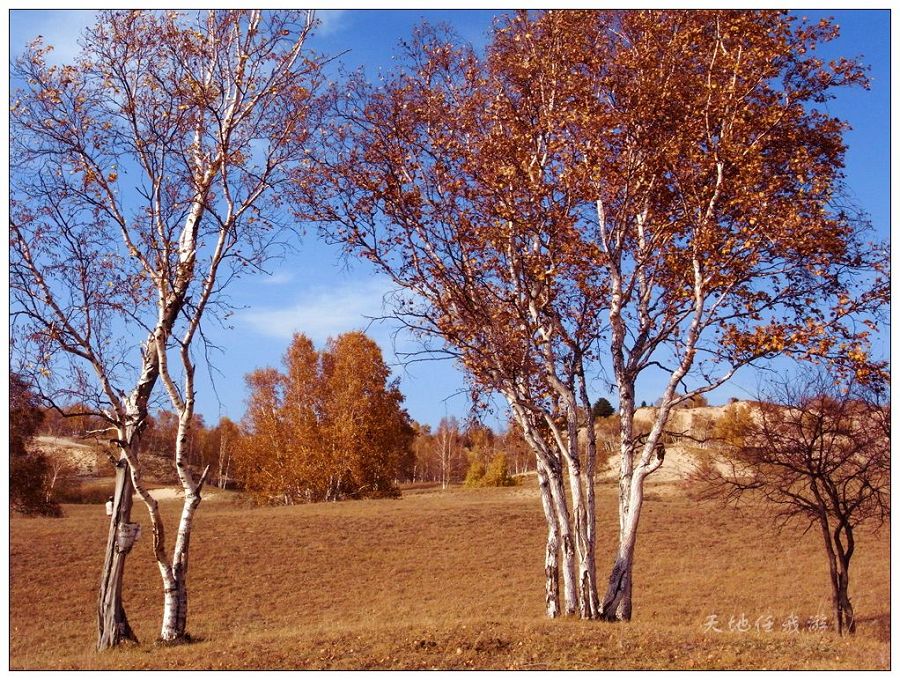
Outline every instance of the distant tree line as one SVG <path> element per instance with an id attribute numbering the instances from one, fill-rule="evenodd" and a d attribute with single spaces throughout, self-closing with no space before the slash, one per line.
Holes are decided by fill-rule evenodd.
<path id="1" fill-rule="evenodd" d="M 202 414 L 194 414 L 186 443 L 186 464 L 198 472 L 210 465 L 209 480 L 221 489 L 233 484 L 233 455 L 242 435 L 238 425 L 224 415 L 215 426 L 208 426 Z M 77 403 L 60 409 L 47 407 L 35 402 L 34 407 L 38 416 L 37 435 L 92 441 L 103 447 L 110 442 L 103 438 L 104 424 L 101 418 L 92 414 L 85 404 Z M 148 458 L 148 473 L 158 481 L 177 481 L 169 460 L 172 456 L 178 431 L 179 417 L 175 412 L 165 409 L 158 409 L 147 415 L 143 441 L 143 450 Z"/>
<path id="2" fill-rule="evenodd" d="M 511 421 L 504 431 L 496 432 L 485 424 L 473 421 L 462 424 L 454 417 L 444 417 L 434 431 L 427 425 L 417 425 L 413 446 L 415 461 L 411 482 L 424 482 L 439 483 L 444 489 L 453 484 L 464 483 L 468 486 L 504 486 L 513 484 L 513 476 L 534 471 L 535 467 L 534 457 L 517 425 Z"/>
<path id="3" fill-rule="evenodd" d="M 454 417 L 444 417 L 436 428 L 412 421 L 402 406 L 403 398 L 376 343 L 360 332 L 350 332 L 328 342 L 323 350 L 317 351 L 308 337 L 297 333 L 284 357 L 282 372 L 273 368 L 258 369 L 246 377 L 250 395 L 234 457 L 234 480 L 259 502 L 290 504 L 351 498 L 397 496 L 399 483 L 437 483 L 444 487 L 465 482 L 470 486 L 500 486 L 513 484 L 513 475 L 534 470 L 534 460 L 519 430 L 513 426 L 500 435 L 481 423 L 470 422 L 464 426 Z"/>

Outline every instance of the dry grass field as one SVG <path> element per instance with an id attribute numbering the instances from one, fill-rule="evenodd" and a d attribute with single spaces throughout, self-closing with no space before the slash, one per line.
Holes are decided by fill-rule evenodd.
<path id="1" fill-rule="evenodd" d="M 861 534 L 852 572 L 851 594 L 861 624 L 853 640 L 806 630 L 807 619 L 829 611 L 829 585 L 817 534 L 771 533 L 764 517 L 741 516 L 729 509 L 691 502 L 677 485 L 656 485 L 648 496 L 636 561 L 634 622 L 623 624 L 544 619 L 542 606 L 544 522 L 532 480 L 523 487 L 479 490 L 414 490 L 401 499 L 247 509 L 223 494 L 204 503 L 198 512 L 191 560 L 189 630 L 195 642 L 170 648 L 154 645 L 162 613 L 160 580 L 145 537 L 128 559 L 125 603 L 140 644 L 101 654 L 93 652 L 95 595 L 107 525 L 102 505 L 66 505 L 64 519 L 11 519 L 10 664 L 14 669 L 77 668 L 227 668 L 298 669 L 487 668 L 516 669 L 889 668 L 889 531 Z M 598 491 L 600 575 L 610 566 L 616 528 L 614 486 L 602 483 Z M 784 632 L 781 624 L 792 612 L 799 618 L 800 632 Z M 748 632 L 727 632 L 731 616 L 752 626 Z M 774 631 L 755 630 L 755 622 L 768 614 L 774 618 Z M 170 527 L 174 525 L 180 503 L 164 501 Z M 722 632 L 703 631 L 710 614 L 716 614 Z M 141 505 L 135 504 L 135 519 L 146 523 Z"/>

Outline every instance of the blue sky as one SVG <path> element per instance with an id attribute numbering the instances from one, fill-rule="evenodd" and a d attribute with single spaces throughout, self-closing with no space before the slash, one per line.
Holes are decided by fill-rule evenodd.
<path id="1" fill-rule="evenodd" d="M 212 336 L 226 350 L 215 357 L 215 391 L 206 377 L 198 386 L 198 410 L 212 423 L 222 414 L 238 420 L 244 412 L 246 394 L 242 376 L 259 366 L 278 365 L 293 331 L 303 331 L 321 346 L 328 337 L 353 329 L 365 329 L 380 343 L 389 361 L 395 365 L 393 326 L 369 321 L 382 313 L 382 297 L 391 287 L 365 263 L 343 261 L 337 247 L 326 245 L 309 232 L 293 252 L 271 266 L 271 276 L 241 279 L 228 292 L 237 309 L 228 329 L 215 329 Z M 848 134 L 847 173 L 849 187 L 857 202 L 866 209 L 880 238 L 888 238 L 890 221 L 890 12 L 868 10 L 864 11 L 796 12 L 813 20 L 834 15 L 842 36 L 820 50 L 824 57 L 844 56 L 857 57 L 870 66 L 871 90 L 843 91 L 828 107 L 832 113 L 850 122 L 853 128 Z M 326 10 L 319 13 L 322 24 L 310 47 L 326 55 L 348 51 L 341 59 L 349 70 L 362 65 L 370 76 L 389 67 L 398 42 L 409 37 L 414 26 L 421 21 L 450 23 L 461 37 L 478 47 L 485 43 L 495 12 L 484 10 Z M 435 425 L 445 415 L 466 416 L 469 406 L 460 372 L 448 361 L 434 361 L 395 367 L 412 418 Z M 14 58 L 28 41 L 40 33 L 54 48 L 53 59 L 63 64 L 77 55 L 77 35 L 95 18 L 92 11 L 13 10 L 10 16 L 10 58 Z M 722 403 L 732 396 L 744 398 L 755 394 L 759 377 L 748 370 L 711 395 L 711 403 Z M 637 399 L 653 402 L 662 388 L 661 376 L 648 376 L 638 384 Z M 414 349 L 413 342 L 402 334 L 395 339 L 399 349 Z M 610 395 L 603 383 L 595 382 L 592 398 Z M 875 349 L 883 357 L 889 354 L 887 333 Z M 492 425 L 505 415 L 498 401 L 495 416 L 486 418 Z"/>

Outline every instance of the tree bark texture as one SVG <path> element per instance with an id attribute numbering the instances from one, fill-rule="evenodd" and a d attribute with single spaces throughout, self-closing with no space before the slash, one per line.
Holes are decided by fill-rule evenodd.
<path id="1" fill-rule="evenodd" d="M 559 533 L 556 516 L 553 506 L 548 475 L 542 464 L 538 463 L 537 468 L 538 477 L 542 506 L 548 526 L 548 531 L 545 555 L 545 602 L 547 614 L 551 619 L 560 615 L 559 588 L 559 563 L 558 559 L 559 541 Z"/>
<path id="2" fill-rule="evenodd" d="M 187 638 L 188 589 L 187 583 L 190 540 L 194 514 L 201 501 L 200 495 L 187 492 L 185 496 L 171 564 L 160 564 L 160 569 L 163 577 L 164 589 L 163 619 L 160 635 L 160 639 L 166 642 L 176 642 Z"/>
<path id="3" fill-rule="evenodd" d="M 133 487 L 127 461 L 122 457 L 116 466 L 116 483 L 105 558 L 100 585 L 98 607 L 98 633 L 97 650 L 101 651 L 115 646 L 127 641 L 137 642 L 137 638 L 130 627 L 122 601 L 122 590 L 124 575 L 125 561 L 131 546 L 118 546 L 119 527 L 130 524 L 130 518 L 132 505 Z"/>
<path id="4" fill-rule="evenodd" d="M 526 440 L 531 448 L 535 451 L 542 506 L 548 526 L 548 537 L 545 556 L 545 567 L 546 583 L 545 596 L 548 616 L 555 617 L 561 613 L 572 615 L 581 608 L 579 595 L 580 571 L 576 569 L 576 561 L 580 570 L 586 562 L 576 548 L 580 542 L 576 538 L 565 491 L 560 456 L 553 451 L 525 414 L 523 409 L 511 401 L 512 410 L 523 431 Z M 559 602 L 559 571 L 561 567 L 562 573 L 563 603 Z"/>
<path id="5" fill-rule="evenodd" d="M 632 577 L 635 547 L 643 495 L 642 479 L 628 487 L 628 494 L 620 502 L 621 523 L 620 528 L 619 546 L 601 608 L 601 617 L 608 621 L 630 621 L 632 613 Z"/>

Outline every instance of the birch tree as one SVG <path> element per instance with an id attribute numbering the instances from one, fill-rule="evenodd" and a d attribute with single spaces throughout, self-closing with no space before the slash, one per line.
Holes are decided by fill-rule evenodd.
<path id="1" fill-rule="evenodd" d="M 131 520 L 132 495 L 136 489 L 151 515 L 153 549 L 165 586 L 163 638 L 167 641 L 184 635 L 183 623 L 174 625 L 169 587 L 185 575 L 190 521 L 183 520 L 173 563 L 165 558 L 163 529 L 156 502 L 143 485 L 140 461 L 141 439 L 154 387 L 162 376 L 180 422 L 174 462 L 187 492 L 185 510 L 199 502 L 203 476 L 194 481 L 180 463 L 185 432 L 194 401 L 192 345 L 203 332 L 202 319 L 223 311 L 221 289 L 242 273 L 259 267 L 282 225 L 278 190 L 289 168 L 304 162 L 306 141 L 314 129 L 319 63 L 305 57 L 304 45 L 314 22 L 310 12 L 263 13 L 259 11 L 202 12 L 193 17 L 173 12 L 104 12 L 82 38 L 83 50 L 76 63 L 60 66 L 48 62 L 49 47 L 36 40 L 17 61 L 16 74 L 25 83 L 12 105 L 11 285 L 19 362 L 37 379 L 45 399 L 52 402 L 77 393 L 106 423 L 118 449 L 116 486 L 98 605 L 98 649 L 104 649 L 134 638 L 121 599 L 125 559 L 133 544 L 136 527 Z M 169 374 L 168 351 L 180 356 L 181 374 Z"/>
<path id="2" fill-rule="evenodd" d="M 590 410 L 584 368 L 598 331 L 597 292 L 603 287 L 586 264 L 592 232 L 576 229 L 573 196 L 560 189 L 560 175 L 575 149 L 553 102 L 564 102 L 571 92 L 553 69 L 566 62 L 566 47 L 559 33 L 549 37 L 533 57 L 541 65 L 519 71 L 511 32 L 497 30 L 497 40 L 484 63 L 468 48 L 452 46 L 445 35 L 426 27 L 417 33 L 395 75 L 376 90 L 355 79 L 334 128 L 325 173 L 334 193 L 329 205 L 315 204 L 300 190 L 297 198 L 355 252 L 371 260 L 409 295 L 400 300 L 400 315 L 414 332 L 444 340 L 444 350 L 458 358 L 479 389 L 502 393 L 535 453 L 548 532 L 545 560 L 547 613 L 551 616 L 578 611 L 586 618 L 595 617 L 599 605 L 594 578 L 594 441 L 589 434 L 585 456 L 578 450 L 578 409 Z M 563 573 L 564 604 L 559 599 L 559 571 Z M 568 473 L 571 499 L 564 492 L 563 475 Z"/>
<path id="3" fill-rule="evenodd" d="M 449 486 L 453 475 L 454 463 L 457 463 L 461 452 L 461 434 L 458 421 L 454 416 L 442 418 L 435 433 L 435 445 L 437 449 L 439 464 L 441 488 L 445 491 Z"/>
<path id="4" fill-rule="evenodd" d="M 222 417 L 213 432 L 214 436 L 213 440 L 216 444 L 215 451 L 215 460 L 217 467 L 216 479 L 218 487 L 222 489 L 226 488 L 231 478 L 233 461 L 235 449 L 239 445 L 241 434 L 237 425 L 227 417 Z"/>
<path id="5" fill-rule="evenodd" d="M 742 367 L 782 355 L 820 359 L 848 367 L 862 378 L 878 374 L 879 366 L 868 358 L 866 337 L 887 297 L 886 252 L 881 245 L 865 243 L 861 220 L 841 196 L 845 124 L 821 110 L 836 87 L 866 84 L 860 65 L 843 59 L 827 64 L 813 55 L 815 44 L 835 38 L 837 29 L 826 21 L 812 27 L 779 12 L 628 12 L 609 15 L 590 13 L 580 18 L 598 38 L 595 50 L 584 50 L 589 73 L 601 74 L 591 85 L 599 95 L 590 101 L 591 139 L 603 141 L 587 162 L 596 174 L 591 189 L 599 232 L 597 265 L 609 281 L 607 346 L 618 392 L 620 415 L 620 542 L 603 605 L 604 619 L 630 619 L 632 569 L 645 480 L 664 463 L 663 435 L 672 409 L 726 382 Z M 641 436 L 634 428 L 634 387 L 640 375 L 660 369 L 667 380 L 648 434 Z"/>
<path id="6" fill-rule="evenodd" d="M 535 453 L 547 525 L 547 612 L 561 612 L 556 595 L 557 557 L 562 564 L 566 612 L 614 620 L 630 620 L 632 570 L 645 481 L 664 461 L 663 435 L 673 407 L 725 383 L 742 367 L 783 355 L 830 360 L 864 377 L 880 370 L 868 357 L 867 336 L 887 295 L 885 247 L 865 242 L 858 214 L 841 198 L 844 124 L 821 110 L 835 87 L 866 84 L 860 65 L 845 59 L 826 64 L 812 54 L 816 45 L 837 35 L 829 22 L 811 26 L 780 12 L 649 12 L 551 11 L 531 15 L 524 12 L 498 20 L 484 58 L 446 34 L 425 27 L 415 35 L 397 72 L 375 88 L 355 79 L 333 130 L 324 172 L 333 194 L 327 206 L 313 205 L 308 192 L 296 191 L 301 211 L 319 217 L 334 236 L 381 269 L 404 291 L 395 310 L 415 332 L 442 340 L 480 389 L 503 394 Z M 595 596 L 593 479 L 597 451 L 592 428 L 588 426 L 584 457 L 577 450 L 578 411 L 590 412 L 585 373 L 600 361 L 606 363 L 619 399 L 619 544 L 604 598 Z M 663 371 L 665 387 L 649 432 L 635 432 L 635 382 L 650 371 Z M 563 492 L 562 469 L 569 475 L 570 499 Z"/>

